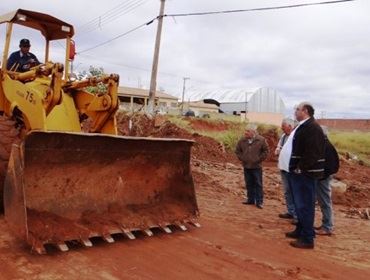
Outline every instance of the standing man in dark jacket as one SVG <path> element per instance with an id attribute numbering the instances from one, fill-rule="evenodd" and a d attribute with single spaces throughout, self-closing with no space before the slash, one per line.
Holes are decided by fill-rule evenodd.
<path id="1" fill-rule="evenodd" d="M 298 222 L 295 230 L 286 234 L 287 237 L 298 239 L 290 243 L 294 247 L 299 248 L 314 249 L 314 239 L 315 235 L 314 228 L 315 206 L 316 195 L 315 190 L 318 179 L 323 178 L 324 174 L 325 157 L 324 153 L 325 147 L 325 141 L 324 134 L 321 127 L 314 119 L 314 108 L 310 103 L 302 102 L 297 107 L 295 111 L 296 120 L 300 122 L 293 135 L 292 150 L 289 165 L 289 169 L 291 173 L 292 191 Z"/>
<path id="2" fill-rule="evenodd" d="M 257 207 L 261 209 L 263 208 L 263 193 L 262 172 L 262 168 L 261 163 L 267 158 L 269 151 L 265 138 L 257 134 L 256 127 L 255 125 L 249 125 L 245 131 L 244 137 L 241 138 L 238 143 L 235 152 L 238 158 L 242 163 L 244 170 L 244 176 L 247 192 L 247 199 L 243 204 L 256 204 Z"/>

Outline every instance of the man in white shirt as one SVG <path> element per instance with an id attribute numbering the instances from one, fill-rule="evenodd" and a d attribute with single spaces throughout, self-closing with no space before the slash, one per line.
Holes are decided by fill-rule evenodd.
<path id="1" fill-rule="evenodd" d="M 287 219 L 292 219 L 296 220 L 296 216 L 291 187 L 289 177 L 289 163 L 291 155 L 292 145 L 292 139 L 294 132 L 290 140 L 289 138 L 296 125 L 296 123 L 293 119 L 289 118 L 285 118 L 282 122 L 281 129 L 284 131 L 280 139 L 277 147 L 274 153 L 279 156 L 278 166 L 280 170 L 283 188 L 285 200 L 287 211 L 286 213 L 282 213 L 278 215 L 280 218 Z"/>

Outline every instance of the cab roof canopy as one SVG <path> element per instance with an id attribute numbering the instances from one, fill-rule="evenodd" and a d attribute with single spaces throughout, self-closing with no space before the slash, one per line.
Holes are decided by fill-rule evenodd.
<path id="1" fill-rule="evenodd" d="M 25 26 L 31 28 L 35 29 L 40 31 L 47 40 L 56 40 L 74 36 L 74 30 L 72 25 L 58 19 L 49 15 L 37 12 L 21 9 L 0 16 L 0 24 L 10 22 Z"/>

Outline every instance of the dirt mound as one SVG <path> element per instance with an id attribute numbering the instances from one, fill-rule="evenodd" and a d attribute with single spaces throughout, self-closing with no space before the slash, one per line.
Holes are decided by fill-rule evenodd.
<path id="1" fill-rule="evenodd" d="M 181 138 L 195 141 L 192 151 L 192 158 L 201 160 L 223 162 L 228 159 L 232 160 L 232 156 L 228 155 L 225 151 L 224 146 L 212 138 L 200 135 L 196 133 L 191 133 L 184 129 L 183 129 L 168 121 L 163 122 L 160 126 L 156 126 L 154 118 L 152 119 L 145 115 L 137 114 L 130 116 L 123 114 L 119 114 L 117 122 L 119 134 L 126 136 L 158 137 L 159 138 Z"/>
<path id="2" fill-rule="evenodd" d="M 333 201 L 335 204 L 339 204 L 350 207 L 361 208 L 365 208 L 370 207 L 370 183 L 368 179 L 369 167 L 363 166 L 359 164 L 355 163 L 350 163 L 344 160 L 341 160 L 340 168 L 338 173 L 335 176 L 336 179 L 343 182 L 347 185 L 347 190 L 341 194 L 337 194 L 333 195 Z"/>
<path id="3" fill-rule="evenodd" d="M 239 162 L 233 153 L 226 152 L 222 144 L 212 138 L 201 135 L 197 133 L 191 133 L 186 130 L 181 128 L 174 124 L 167 121 L 158 126 L 155 126 L 155 121 L 144 115 L 140 115 L 128 116 L 123 114 L 118 117 L 118 126 L 120 135 L 139 136 L 165 138 L 178 138 L 189 139 L 195 141 L 192 151 L 192 159 L 222 163 L 230 162 L 239 166 Z M 339 172 L 334 177 L 348 185 L 347 191 L 342 194 L 333 194 L 333 202 L 348 207 L 363 208 L 370 207 L 370 183 L 368 180 L 368 167 L 350 163 L 343 160 Z M 279 137 L 276 129 L 268 129 L 259 132 L 266 140 L 270 150 L 269 155 L 264 165 L 267 166 L 273 166 L 271 173 L 275 168 L 275 164 L 278 158 L 273 154 L 279 139 Z M 211 127 L 211 129 L 218 130 L 226 129 L 227 125 L 225 123 L 220 125 L 214 125 L 208 121 L 196 119 L 191 119 L 190 121 L 194 127 L 204 128 Z M 131 118 L 131 129 L 129 129 L 129 122 Z"/>
<path id="4" fill-rule="evenodd" d="M 279 139 L 279 137 L 276 129 L 269 129 L 267 130 L 259 133 L 266 139 L 267 144 L 269 148 L 269 154 L 266 160 L 268 161 L 277 162 L 277 157 L 274 153 L 275 150 L 277 146 Z"/>
<path id="5" fill-rule="evenodd" d="M 118 131 L 120 135 L 129 136 L 139 136 L 146 137 L 150 136 L 154 128 L 154 119 L 149 118 L 147 115 L 139 114 L 135 114 L 130 116 L 122 113 L 120 113 L 117 117 L 117 121 Z"/>
<path id="6" fill-rule="evenodd" d="M 221 120 L 217 121 L 213 121 L 201 119 L 191 118 L 186 118 L 190 123 L 191 127 L 196 131 L 223 131 L 233 129 L 237 126 L 237 124 Z M 266 139 L 266 141 L 269 147 L 269 153 L 267 161 L 277 162 L 277 158 L 274 154 L 277 144 L 279 140 L 279 136 L 276 128 L 269 128 L 267 129 L 262 129 L 258 132 Z M 235 158 L 229 155 L 229 160 L 235 163 Z"/>

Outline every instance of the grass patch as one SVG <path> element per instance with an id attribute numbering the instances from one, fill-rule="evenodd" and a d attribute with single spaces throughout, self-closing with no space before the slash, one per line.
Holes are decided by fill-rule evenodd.
<path id="1" fill-rule="evenodd" d="M 219 121 L 221 120 L 224 121 L 236 123 L 240 123 L 242 119 L 241 118 L 240 116 L 234 115 L 221 114 L 217 113 L 218 114 L 209 114 L 210 118 L 210 120 Z"/>
<path id="2" fill-rule="evenodd" d="M 279 135 L 281 133 L 279 127 L 275 125 L 265 124 L 258 124 L 257 130 L 259 134 L 264 134 L 268 132 L 272 132 L 271 131 Z"/>
<path id="3" fill-rule="evenodd" d="M 192 127 L 190 122 L 188 119 L 178 116 L 168 116 L 168 120 L 180 127 L 192 133 L 196 132 L 202 135 L 210 137 L 223 144 L 227 150 L 234 151 L 237 143 L 243 135 L 246 124 L 245 122 L 236 121 L 236 118 L 230 118 L 230 120 L 215 120 L 211 114 L 211 119 L 201 119 L 206 122 L 217 124 L 217 122 L 225 122 L 230 123 L 230 128 L 226 130 L 220 131 L 199 130 L 195 131 Z M 359 132 L 337 131 L 330 131 L 329 136 L 330 140 L 337 149 L 339 153 L 343 155 L 347 153 L 357 156 L 359 160 L 361 160 L 368 166 L 370 166 L 370 132 Z M 271 125 L 259 124 L 257 129 L 260 134 L 264 134 L 265 132 L 273 130 L 280 134 L 279 127 Z"/>
<path id="4" fill-rule="evenodd" d="M 329 132 L 329 139 L 341 154 L 349 153 L 356 156 L 361 160 L 367 165 L 370 165 L 370 132 L 356 132 L 334 131 Z"/>
<path id="5" fill-rule="evenodd" d="M 192 133 L 194 132 L 191 126 L 189 121 L 181 116 L 169 115 L 167 117 L 167 120 L 179 127 L 184 129 Z"/>
<path id="6" fill-rule="evenodd" d="M 231 128 L 226 130 L 221 131 L 199 130 L 195 130 L 193 129 L 189 120 L 185 118 L 178 116 L 168 116 L 167 119 L 171 122 L 180 127 L 192 133 L 197 133 L 201 135 L 210 137 L 223 144 L 227 150 L 234 151 L 238 141 L 244 133 L 245 123 L 237 122 L 234 120 L 228 121 L 230 120 L 222 120 L 218 119 L 218 120 L 210 118 L 211 119 L 201 119 L 205 122 L 216 125 L 220 122 L 224 122 L 229 123 Z"/>
<path id="7" fill-rule="evenodd" d="M 242 136 L 244 131 L 244 124 L 242 128 L 234 128 L 229 130 L 221 131 L 199 131 L 198 133 L 202 135 L 210 137 L 223 144 L 227 150 L 232 151 L 234 151 L 237 143 Z"/>

